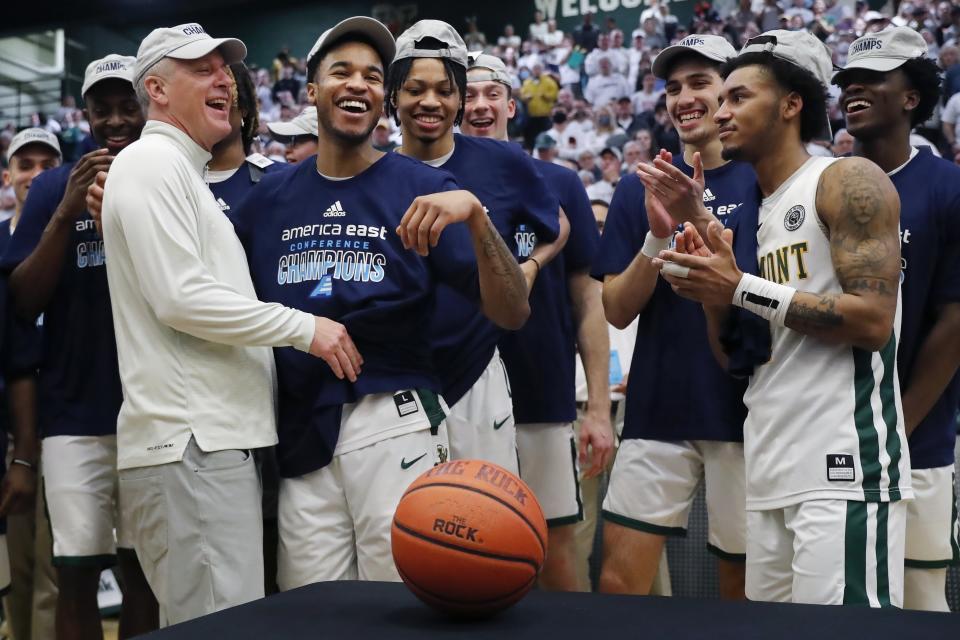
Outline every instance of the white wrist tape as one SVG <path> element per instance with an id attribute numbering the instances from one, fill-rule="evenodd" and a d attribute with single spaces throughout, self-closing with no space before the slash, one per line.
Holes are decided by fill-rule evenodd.
<path id="1" fill-rule="evenodd" d="M 734 294 L 732 304 L 752 312 L 766 319 L 772 324 L 779 326 L 784 326 L 788 308 L 797 289 L 784 285 L 775 283 L 750 274 L 743 274 Z"/>
<path id="2" fill-rule="evenodd" d="M 651 259 L 659 257 L 659 252 L 665 250 L 669 249 L 672 243 L 673 235 L 666 238 L 657 238 L 649 230 L 645 237 L 644 243 L 641 249 L 641 254 Z"/>

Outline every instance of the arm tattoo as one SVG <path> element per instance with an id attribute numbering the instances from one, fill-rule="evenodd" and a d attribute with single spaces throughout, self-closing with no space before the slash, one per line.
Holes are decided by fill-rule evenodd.
<path id="1" fill-rule="evenodd" d="M 486 222 L 485 232 L 480 241 L 484 256 L 489 260 L 492 272 L 501 283 L 499 287 L 501 292 L 510 303 L 525 301 L 527 296 L 525 279 L 517 261 L 511 253 L 497 230 L 489 219 Z"/>
<path id="2" fill-rule="evenodd" d="M 839 179 L 839 193 L 834 194 L 842 204 L 840 213 L 832 226 L 830 237 L 832 258 L 838 279 L 844 291 L 848 293 L 859 294 L 867 293 L 883 297 L 896 297 L 898 290 L 896 280 L 899 264 L 899 240 L 891 228 L 891 219 L 897 217 L 897 213 L 885 199 L 883 194 L 861 164 L 846 168 Z"/>
<path id="3" fill-rule="evenodd" d="M 836 308 L 837 298 L 836 294 L 821 295 L 809 294 L 816 299 L 813 305 L 798 300 L 796 295 L 790 304 L 785 320 L 785 324 L 792 329 L 803 332 L 831 327 L 836 327 L 842 325 L 844 321 L 842 314 Z"/>

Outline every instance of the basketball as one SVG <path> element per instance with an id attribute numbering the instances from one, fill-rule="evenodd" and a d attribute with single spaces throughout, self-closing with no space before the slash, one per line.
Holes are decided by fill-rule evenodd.
<path id="1" fill-rule="evenodd" d="M 396 566 L 405 584 L 425 603 L 445 612 L 460 615 L 481 616 L 493 614 L 518 602 L 535 584 L 545 557 L 547 528 L 541 508 L 529 487 L 515 475 L 493 463 L 477 460 L 455 460 L 435 467 L 420 476 L 409 486 L 398 505 L 392 525 L 392 551 Z"/>

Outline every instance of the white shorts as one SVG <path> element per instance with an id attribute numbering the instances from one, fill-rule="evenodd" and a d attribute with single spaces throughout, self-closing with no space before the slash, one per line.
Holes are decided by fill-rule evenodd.
<path id="1" fill-rule="evenodd" d="M 572 423 L 535 423 L 517 425 L 517 444 L 521 477 L 531 488 L 539 502 L 549 527 L 573 524 L 584 519 L 575 436 Z"/>
<path id="2" fill-rule="evenodd" d="M 422 410 L 422 429 L 376 442 L 335 456 L 329 465 L 306 475 L 281 480 L 278 513 L 279 537 L 278 564 L 278 585 L 282 591 L 321 581 L 359 579 L 364 580 L 399 581 L 391 550 L 391 525 L 394 513 L 405 490 L 420 475 L 448 458 L 448 444 L 446 428 L 442 422 L 433 429 Z M 364 397 L 357 406 L 366 406 L 363 412 L 354 411 L 343 421 L 341 432 L 352 430 L 351 418 L 362 414 L 367 418 L 378 415 L 382 425 L 397 420 L 396 406 L 391 393 Z"/>
<path id="3" fill-rule="evenodd" d="M 479 459 L 493 462 L 518 475 L 517 445 L 511 393 L 506 371 L 498 351 L 494 351 L 494 356 L 478 380 L 464 396 L 452 407 L 446 421 L 450 442 L 450 459 Z"/>
<path id="4" fill-rule="evenodd" d="M 99 436 L 51 436 L 42 440 L 43 494 L 50 522 L 53 541 L 53 565 L 109 567 L 114 564 L 117 547 L 132 549 L 133 545 L 127 534 L 129 527 L 118 498 L 117 448 L 115 435 Z"/>
<path id="5" fill-rule="evenodd" d="M 877 607 L 903 607 L 904 541 L 907 506 L 905 502 L 873 503 L 828 499 L 808 501 L 780 509 L 747 512 L 747 530 L 746 595 L 749 600 L 814 604 L 847 604 Z"/>
<path id="6" fill-rule="evenodd" d="M 700 483 L 704 482 L 709 526 L 708 549 L 722 559 L 743 561 L 746 550 L 745 477 L 743 444 L 735 442 L 691 441 L 664 441 L 641 439 L 627 439 L 621 441 L 602 508 L 603 518 L 619 525 L 650 533 L 671 536 L 685 536 L 689 513 Z"/>
<path id="7" fill-rule="evenodd" d="M 943 568 L 960 562 L 960 527 L 958 523 L 955 487 L 955 474 L 953 466 L 937 468 L 912 470 L 911 477 L 915 498 L 907 503 L 906 546 L 906 566 L 912 568 Z"/>

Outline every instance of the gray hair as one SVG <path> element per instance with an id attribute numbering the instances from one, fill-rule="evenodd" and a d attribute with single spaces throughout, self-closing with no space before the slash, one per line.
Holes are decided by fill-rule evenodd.
<path id="1" fill-rule="evenodd" d="M 156 76 L 167 77 L 172 70 L 172 63 L 169 58 L 162 58 L 142 72 L 134 84 L 134 88 L 137 99 L 144 113 L 147 114 L 150 106 L 150 97 L 145 86 L 145 82 L 148 76 Z"/>

